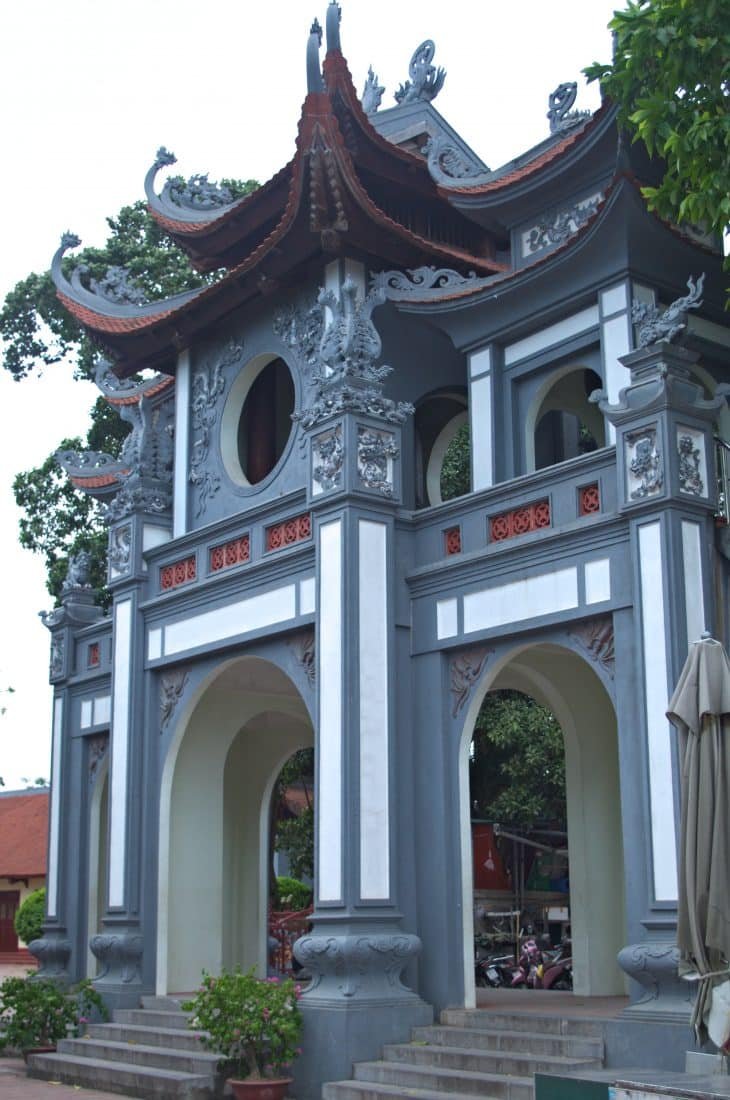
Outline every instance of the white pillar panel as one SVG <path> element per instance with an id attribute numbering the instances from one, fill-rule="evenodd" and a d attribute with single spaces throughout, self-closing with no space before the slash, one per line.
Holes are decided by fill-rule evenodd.
<path id="1" fill-rule="evenodd" d="M 358 565 L 359 583 L 359 694 L 360 832 L 360 895 L 364 900 L 389 899 L 390 893 L 388 667 L 387 529 L 384 523 L 360 520 L 358 525 L 359 535 Z"/>
<path id="2" fill-rule="evenodd" d="M 132 606 L 130 598 L 117 602 L 114 612 L 114 642 L 112 704 L 109 865 L 109 907 L 121 907 L 124 903 L 124 891 L 126 848 L 128 753 L 129 745 L 129 721 L 132 615 Z"/>
<path id="3" fill-rule="evenodd" d="M 173 515 L 173 537 L 178 538 L 187 532 L 188 475 L 189 457 L 189 442 L 190 420 L 189 412 L 190 390 L 190 353 L 185 349 L 178 358 L 175 387 L 175 417 Z"/>
<path id="4" fill-rule="evenodd" d="M 639 528 L 639 540 L 644 686 L 646 706 L 652 850 L 653 854 L 654 894 L 656 900 L 672 901 L 677 899 L 676 833 L 675 826 L 670 727 L 665 714 L 669 698 L 668 688 L 663 560 L 660 521 L 654 521 Z"/>
<path id="5" fill-rule="evenodd" d="M 319 725 L 317 809 L 318 819 L 317 842 L 318 891 L 319 901 L 339 901 L 343 894 L 342 871 L 342 677 L 343 628 L 342 579 L 343 564 L 342 521 L 338 519 L 319 528 L 319 621 L 318 625 L 319 659 Z"/>
<path id="6" fill-rule="evenodd" d="M 475 492 L 492 486 L 494 482 L 493 454 L 492 411 L 493 400 L 491 372 L 470 382 L 470 424 L 472 459 L 472 487 Z"/>
<path id="7" fill-rule="evenodd" d="M 704 597 L 701 546 L 701 529 L 699 524 L 691 521 L 681 521 L 686 621 L 688 645 L 695 641 L 699 640 L 706 627 L 704 615 Z"/>
<path id="8" fill-rule="evenodd" d="M 611 404 L 617 403 L 620 389 L 629 383 L 629 373 L 618 360 L 632 349 L 632 333 L 628 312 L 616 315 L 609 320 L 603 321 L 601 329 L 601 345 L 604 369 L 604 388 Z M 614 443 L 616 436 L 614 426 L 606 421 L 608 441 Z"/>
<path id="9" fill-rule="evenodd" d="M 58 917 L 58 870 L 60 810 L 62 787 L 61 762 L 62 758 L 63 716 L 63 699 L 59 697 L 54 700 L 53 713 L 53 734 L 49 833 L 48 867 L 46 884 L 47 892 L 47 913 L 49 918 Z"/>

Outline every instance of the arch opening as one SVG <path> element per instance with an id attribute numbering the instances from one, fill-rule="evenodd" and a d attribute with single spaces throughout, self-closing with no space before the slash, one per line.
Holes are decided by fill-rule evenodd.
<path id="1" fill-rule="evenodd" d="M 624 886 L 616 714 L 604 685 L 587 661 L 568 648 L 542 642 L 514 649 L 488 671 L 470 706 L 462 733 L 460 748 L 460 787 L 464 937 L 463 943 L 465 1004 L 475 1005 L 474 966 L 475 927 L 474 858 L 472 843 L 472 801 L 470 787 L 471 744 L 482 704 L 490 691 L 519 692 L 548 709 L 562 732 L 564 747 L 568 861 L 569 865 L 569 919 L 572 942 L 574 993 L 585 996 L 625 994 L 625 979 L 615 959 L 625 942 Z M 507 882 L 507 896 L 514 897 L 514 883 Z M 559 843 L 545 845 L 559 850 Z"/>
<path id="2" fill-rule="evenodd" d="M 573 363 L 564 366 L 555 371 L 543 382 L 533 400 L 526 419 L 526 467 L 528 471 L 542 469 L 606 446 L 606 432 L 604 420 L 597 406 L 590 403 L 589 396 L 593 391 L 602 387 L 600 376 L 592 369 Z"/>

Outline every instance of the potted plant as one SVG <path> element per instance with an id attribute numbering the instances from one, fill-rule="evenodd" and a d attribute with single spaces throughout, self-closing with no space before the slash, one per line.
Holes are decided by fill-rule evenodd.
<path id="1" fill-rule="evenodd" d="M 54 1050 L 59 1039 L 72 1032 L 78 1034 L 92 1015 L 108 1020 L 108 1014 L 101 997 L 87 978 L 68 991 L 51 979 L 39 979 L 30 974 L 27 978 L 9 977 L 0 986 L 0 1051 L 9 1048 L 22 1052 L 26 1057 L 29 1052 Z"/>
<path id="2" fill-rule="evenodd" d="M 189 1026 L 201 1031 L 200 1040 L 207 1049 L 221 1055 L 220 1067 L 229 1079 L 234 1095 L 241 1100 L 282 1100 L 292 1080 L 286 1073 L 292 1061 L 300 1052 L 298 1045 L 303 1020 L 298 1006 L 299 991 L 293 979 L 257 979 L 252 971 L 243 974 L 238 967 L 234 972 L 223 972 L 218 978 L 204 972 L 202 986 L 193 998 L 183 1003 L 183 1009 L 193 1013 Z"/>

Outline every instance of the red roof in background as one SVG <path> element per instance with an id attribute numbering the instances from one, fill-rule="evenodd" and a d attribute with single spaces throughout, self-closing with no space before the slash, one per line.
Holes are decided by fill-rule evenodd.
<path id="1" fill-rule="evenodd" d="M 49 799 L 48 790 L 0 794 L 0 877 L 27 877 L 45 875 L 47 871 L 47 846 Z"/>

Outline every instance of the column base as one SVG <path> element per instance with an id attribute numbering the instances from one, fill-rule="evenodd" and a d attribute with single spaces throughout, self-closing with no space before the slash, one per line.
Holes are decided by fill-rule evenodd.
<path id="1" fill-rule="evenodd" d="M 666 940 L 644 942 L 624 947 L 618 955 L 618 964 L 629 977 L 639 984 L 643 991 L 622 1014 L 644 1020 L 672 1022 L 688 1021 L 691 1014 L 694 994 L 692 986 L 678 977 L 679 952 L 675 944 Z"/>
<path id="2" fill-rule="evenodd" d="M 66 985 L 71 983 L 71 976 L 68 966 L 72 949 L 70 941 L 62 934 L 56 934 L 47 931 L 41 938 L 32 941 L 28 946 L 28 951 L 39 961 L 39 967 L 32 979 L 51 979 L 61 984 Z"/>
<path id="3" fill-rule="evenodd" d="M 89 945 L 92 952 L 101 964 L 101 971 L 93 981 L 94 987 L 103 997 L 109 1009 L 135 1007 L 139 1007 L 141 995 L 146 991 L 142 985 L 141 966 L 143 947 L 143 937 L 138 929 L 103 932 L 91 938 Z"/>

